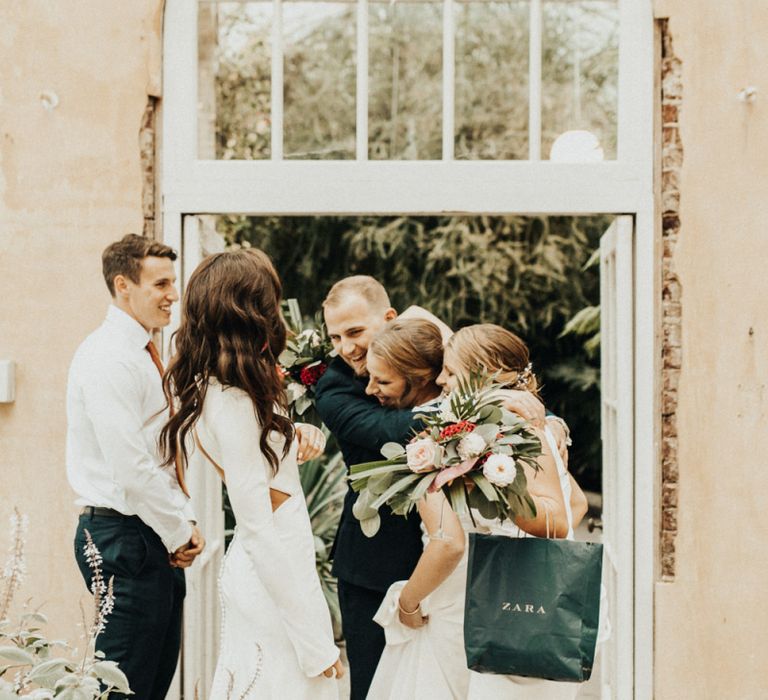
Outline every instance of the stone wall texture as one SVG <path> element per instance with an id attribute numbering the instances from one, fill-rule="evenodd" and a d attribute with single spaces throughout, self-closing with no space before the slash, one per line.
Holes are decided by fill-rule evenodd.
<path id="1" fill-rule="evenodd" d="M 680 60 L 674 55 L 673 40 L 666 20 L 661 20 L 660 25 L 662 44 L 661 69 L 661 143 L 662 277 L 662 462 L 661 523 L 661 574 L 664 580 L 673 579 L 675 569 L 675 541 L 678 524 L 678 482 L 679 478 L 678 457 L 677 411 L 682 350 L 681 341 L 682 287 L 675 269 L 675 251 L 680 229 L 680 176 L 683 154 L 678 118 L 683 104 L 682 68 Z"/>

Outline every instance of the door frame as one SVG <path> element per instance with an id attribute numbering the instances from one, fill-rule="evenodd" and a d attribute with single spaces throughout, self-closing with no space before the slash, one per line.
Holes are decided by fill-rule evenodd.
<path id="1" fill-rule="evenodd" d="M 654 186 L 655 76 L 656 44 L 651 0 L 619 0 L 620 22 L 619 78 L 619 144 L 617 161 L 574 165 L 541 161 L 210 161 L 196 158 L 197 35 L 197 3 L 189 0 L 166 0 L 164 28 L 164 95 L 160 108 L 163 134 L 161 168 L 162 234 L 165 243 L 182 250 L 184 215 L 215 213 L 263 215 L 422 214 L 576 215 L 592 213 L 627 214 L 634 216 L 634 296 L 633 305 L 634 439 L 633 530 L 634 648 L 632 654 L 635 698 L 650 698 L 653 694 L 654 585 L 657 575 L 657 555 L 660 411 L 660 235 Z M 177 327 L 179 310 L 176 305 L 170 329 Z M 182 257 L 177 261 L 179 278 L 183 280 Z M 170 332 L 163 337 L 167 352 Z"/>

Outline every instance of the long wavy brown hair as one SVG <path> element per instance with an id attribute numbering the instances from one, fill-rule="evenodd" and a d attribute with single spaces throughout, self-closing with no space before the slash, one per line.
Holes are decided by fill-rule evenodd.
<path id="1" fill-rule="evenodd" d="M 435 381 L 443 367 L 443 340 L 439 328 L 429 320 L 415 318 L 393 319 L 371 340 L 367 354 L 376 356 L 388 364 L 394 372 L 403 378 L 405 385 L 404 393 L 398 400 L 397 407 L 411 407 L 418 396 L 421 400 L 426 395 L 438 396 L 441 390 Z"/>
<path id="2" fill-rule="evenodd" d="M 283 456 L 287 454 L 294 436 L 294 424 L 285 416 L 287 405 L 282 381 L 276 370 L 277 357 L 286 346 L 286 328 L 280 312 L 281 282 L 269 257 L 258 249 L 242 249 L 209 255 L 194 271 L 184 293 L 180 326 L 174 335 L 175 352 L 163 380 L 166 395 L 176 399 L 176 411 L 160 432 L 160 444 L 167 465 L 174 464 L 179 458 L 185 467 L 188 461 L 186 438 L 201 415 L 210 377 L 225 386 L 237 387 L 247 393 L 253 403 L 255 414 L 261 427 L 260 448 L 275 473 L 278 469 L 280 459 L 268 442 L 270 431 L 276 431 L 285 437 Z"/>

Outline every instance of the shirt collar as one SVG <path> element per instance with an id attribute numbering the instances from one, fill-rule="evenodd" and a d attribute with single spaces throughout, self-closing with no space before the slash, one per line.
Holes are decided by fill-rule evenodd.
<path id="1" fill-rule="evenodd" d="M 151 336 L 141 324 L 126 313 L 111 303 L 108 310 L 105 322 L 116 332 L 125 337 L 130 343 L 138 348 L 144 348 L 151 339 Z"/>

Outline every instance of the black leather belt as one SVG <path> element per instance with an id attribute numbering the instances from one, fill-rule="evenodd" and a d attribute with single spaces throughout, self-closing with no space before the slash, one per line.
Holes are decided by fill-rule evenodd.
<path id="1" fill-rule="evenodd" d="M 126 517 L 120 512 L 110 508 L 102 507 L 87 506 L 82 509 L 80 514 L 92 517 L 96 516 L 109 517 Z"/>

